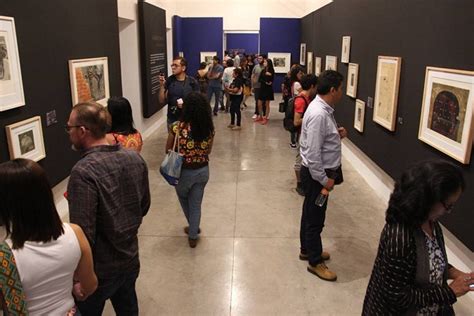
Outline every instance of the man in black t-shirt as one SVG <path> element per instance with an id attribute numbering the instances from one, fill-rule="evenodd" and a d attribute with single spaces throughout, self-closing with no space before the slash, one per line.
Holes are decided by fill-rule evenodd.
<path id="1" fill-rule="evenodd" d="M 175 57 L 171 66 L 173 75 L 165 79 L 164 75 L 159 75 L 160 84 L 159 97 L 159 101 L 162 105 L 165 101 L 168 105 L 167 119 L 168 131 L 172 124 L 180 118 L 182 111 L 183 100 L 190 92 L 194 91 L 199 92 L 199 85 L 195 79 L 186 75 L 187 61 L 182 57 Z"/>

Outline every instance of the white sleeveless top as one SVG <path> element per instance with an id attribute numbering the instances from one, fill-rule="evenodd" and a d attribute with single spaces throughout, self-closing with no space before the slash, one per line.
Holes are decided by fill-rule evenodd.
<path id="1" fill-rule="evenodd" d="M 68 224 L 63 223 L 64 233 L 57 240 L 45 243 L 41 242 L 25 242 L 23 249 L 12 250 L 16 261 L 17 267 L 26 297 L 28 311 L 30 315 L 49 315 L 54 316 L 59 315 L 64 316 L 75 304 L 72 294 L 73 282 L 73 275 L 81 256 L 80 246 L 74 231 Z M 10 239 L 6 239 L 7 243 L 11 247 L 12 243 Z"/>

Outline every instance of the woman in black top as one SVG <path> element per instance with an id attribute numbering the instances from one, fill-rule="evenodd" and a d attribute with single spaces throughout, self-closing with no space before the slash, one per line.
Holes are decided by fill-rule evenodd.
<path id="1" fill-rule="evenodd" d="M 242 71 L 243 70 L 239 68 L 235 68 L 233 71 L 233 80 L 229 87 L 225 91 L 229 93 L 231 105 L 230 104 L 231 123 L 227 126 L 233 130 L 241 130 L 241 112 L 240 105 L 242 101 L 243 97 L 243 91 L 244 81 Z M 237 115 L 237 122 L 235 122 L 235 118 Z"/>
<path id="2" fill-rule="evenodd" d="M 442 231 L 438 221 L 441 216 L 452 211 L 464 188 L 463 174 L 461 169 L 445 161 L 431 161 L 420 163 L 407 170 L 395 185 L 386 214 L 386 223 L 381 236 L 377 255 L 365 298 L 362 315 L 453 315 L 452 303 L 456 302 L 456 298 L 474 290 L 468 286 L 474 283 L 474 273 L 464 273 L 448 264 Z M 448 286 L 447 279 L 454 279 Z"/>
<path id="3" fill-rule="evenodd" d="M 259 121 L 264 125 L 268 123 L 270 111 L 270 101 L 274 100 L 273 83 L 275 71 L 274 70 L 273 64 L 271 59 L 265 59 L 264 64 L 263 63 L 264 68 L 260 74 L 259 81 L 261 85 L 260 92 L 258 98 L 258 107 L 260 115 L 255 121 Z M 265 118 L 261 115 L 263 108 L 264 105 L 266 109 L 265 114 Z"/>

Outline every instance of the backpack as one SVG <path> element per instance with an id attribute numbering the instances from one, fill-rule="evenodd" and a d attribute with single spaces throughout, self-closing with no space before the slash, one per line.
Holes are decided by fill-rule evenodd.
<path id="1" fill-rule="evenodd" d="M 292 133 L 297 131 L 297 127 L 294 124 L 294 103 L 297 97 L 298 98 L 303 98 L 306 106 L 305 107 L 305 111 L 307 110 L 308 104 L 307 99 L 302 96 L 298 95 L 294 97 L 289 99 L 287 107 L 286 106 L 285 116 L 283 120 L 283 125 L 286 130 Z"/>

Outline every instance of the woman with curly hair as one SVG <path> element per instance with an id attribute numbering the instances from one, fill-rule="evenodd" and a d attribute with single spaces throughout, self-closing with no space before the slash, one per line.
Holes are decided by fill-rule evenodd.
<path id="1" fill-rule="evenodd" d="M 474 284 L 474 273 L 463 273 L 448 263 L 442 230 L 438 220 L 443 215 L 452 211 L 465 186 L 462 170 L 453 164 L 443 161 L 428 161 L 417 164 L 406 171 L 395 185 L 386 214 L 386 223 L 381 236 L 377 255 L 365 298 L 362 315 L 453 315 L 452 303 L 456 302 L 456 298 L 474 290 L 470 285 Z M 454 280 L 448 286 L 447 279 Z"/>
<path id="2" fill-rule="evenodd" d="M 211 107 L 205 96 L 197 92 L 192 92 L 184 99 L 183 108 L 183 113 L 181 119 L 173 124 L 167 140 L 166 149 L 166 153 L 170 150 L 176 150 L 183 156 L 184 160 L 179 181 L 175 188 L 180 203 L 189 226 L 184 228 L 185 233 L 188 234 L 188 241 L 191 248 L 196 247 L 200 231 L 201 207 L 205 187 L 209 178 L 209 158 L 212 148 L 213 138 L 215 133 L 211 113 Z M 177 148 L 173 148 L 175 137 L 178 137 Z"/>

